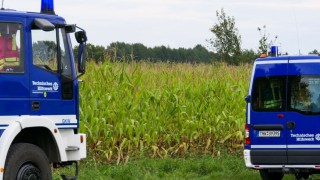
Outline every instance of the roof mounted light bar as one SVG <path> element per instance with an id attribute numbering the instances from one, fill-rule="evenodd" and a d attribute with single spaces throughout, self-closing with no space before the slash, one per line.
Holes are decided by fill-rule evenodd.
<path id="1" fill-rule="evenodd" d="M 42 0 L 41 3 L 41 13 L 46 14 L 53 14 L 53 15 L 55 14 L 54 9 L 54 0 Z"/>

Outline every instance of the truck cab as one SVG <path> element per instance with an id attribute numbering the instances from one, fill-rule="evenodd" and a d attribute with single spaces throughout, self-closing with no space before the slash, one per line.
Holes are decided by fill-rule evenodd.
<path id="1" fill-rule="evenodd" d="M 51 165 L 58 167 L 72 164 L 76 166 L 76 176 L 69 177 L 63 176 L 63 179 L 76 179 L 78 171 L 78 161 L 86 157 L 86 135 L 79 133 L 79 86 L 78 77 L 85 73 L 85 44 L 87 39 L 85 31 L 73 24 L 67 24 L 64 18 L 54 14 L 53 0 L 43 0 L 41 13 L 23 12 L 12 10 L 0 9 L 0 112 L 0 179 L 51 179 Z M 79 46 L 77 64 L 74 59 L 70 34 L 74 34 Z"/>
<path id="2" fill-rule="evenodd" d="M 247 103 L 246 124 L 245 128 L 246 136 L 244 154 L 245 163 L 247 167 L 259 170 L 261 175 L 262 179 L 281 179 L 285 173 L 291 173 L 296 175 L 297 179 L 310 177 L 308 175 L 320 173 L 320 70 L 320 56 L 316 55 L 308 56 L 276 56 L 257 59 L 254 63 L 248 95 L 246 99 Z"/>

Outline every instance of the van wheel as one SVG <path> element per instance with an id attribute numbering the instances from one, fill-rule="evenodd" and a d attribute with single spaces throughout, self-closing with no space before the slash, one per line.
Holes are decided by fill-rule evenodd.
<path id="1" fill-rule="evenodd" d="M 296 175 L 296 179 L 309 179 L 309 176 L 311 176 L 307 173 L 299 173 L 297 174 Z"/>
<path id="2" fill-rule="evenodd" d="M 4 179 L 13 180 L 51 180 L 51 170 L 49 161 L 45 153 L 39 147 L 32 144 L 24 143 L 18 143 L 12 145 L 9 150 L 5 165 Z"/>
<path id="3" fill-rule="evenodd" d="M 282 179 L 284 175 L 280 172 L 269 172 L 269 170 L 267 169 L 262 169 L 264 170 L 259 170 L 261 178 L 264 180 L 282 180 Z"/>

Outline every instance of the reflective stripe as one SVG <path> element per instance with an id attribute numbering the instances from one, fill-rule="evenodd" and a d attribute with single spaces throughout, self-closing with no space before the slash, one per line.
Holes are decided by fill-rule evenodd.
<path id="1" fill-rule="evenodd" d="M 15 51 L 17 50 L 16 38 L 16 34 L 13 34 L 12 37 L 12 50 Z"/>
<path id="2" fill-rule="evenodd" d="M 17 62 L 19 66 L 19 63 L 18 58 L 14 57 L 10 57 L 12 58 L 5 58 L 5 62 L 7 63 L 8 62 L 12 62 L 16 63 Z"/>
<path id="3" fill-rule="evenodd" d="M 44 117 L 49 119 L 55 123 L 58 128 L 78 128 L 78 120 L 76 119 L 76 115 L 44 115 L 40 117 Z M 25 117 L 23 116 L 0 116 L 0 123 L 4 125 L 6 124 L 7 126 L 14 121 L 19 119 L 21 117 Z M 0 129 L 4 129 L 7 127 L 2 127 L 2 125 L 0 125 Z M 32 116 L 25 115 L 25 116 L 32 117 Z M 39 117 L 38 115 L 37 117 Z"/>
<path id="4" fill-rule="evenodd" d="M 271 148 L 269 149 L 274 148 L 287 148 L 287 146 L 285 145 L 251 145 L 251 148 L 255 149 L 264 148 Z"/>
<path id="5" fill-rule="evenodd" d="M 306 145 L 288 145 L 288 148 L 320 148 L 320 145 L 308 145 L 304 144 Z"/>
<path id="6" fill-rule="evenodd" d="M 0 130 L 4 130 L 8 128 L 9 125 L 7 124 L 1 124 L 0 126 Z"/>
<path id="7" fill-rule="evenodd" d="M 320 144 L 318 145 L 311 144 L 309 145 L 305 144 L 303 145 L 287 145 L 289 146 L 285 145 L 251 145 L 251 148 L 255 149 L 262 148 L 287 148 L 291 149 L 298 148 L 308 148 L 312 149 L 316 148 L 320 148 Z"/>
<path id="8" fill-rule="evenodd" d="M 251 123 L 251 103 L 248 103 L 248 111 L 247 116 L 248 120 L 247 118 L 247 124 L 250 125 Z"/>
<path id="9" fill-rule="evenodd" d="M 317 165 L 253 165 L 249 167 L 257 169 L 268 168 L 285 168 L 283 167 L 288 168 L 305 168 L 320 169 L 315 166 Z"/>
<path id="10" fill-rule="evenodd" d="M 320 59 L 311 60 L 309 59 L 307 60 L 289 60 L 289 64 L 300 63 L 320 63 Z"/>
<path id="11" fill-rule="evenodd" d="M 254 63 L 256 64 L 283 64 L 288 63 L 288 60 L 272 60 L 270 61 L 258 61 Z"/>

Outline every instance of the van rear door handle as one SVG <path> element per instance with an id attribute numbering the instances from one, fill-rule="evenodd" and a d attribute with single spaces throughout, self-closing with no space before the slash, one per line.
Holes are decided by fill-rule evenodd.
<path id="1" fill-rule="evenodd" d="M 294 129 L 295 127 L 295 122 L 287 122 L 287 129 Z"/>

